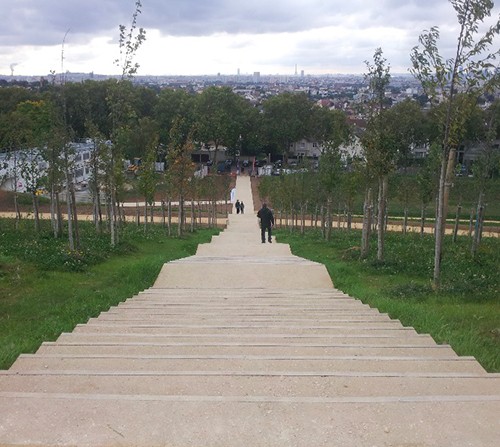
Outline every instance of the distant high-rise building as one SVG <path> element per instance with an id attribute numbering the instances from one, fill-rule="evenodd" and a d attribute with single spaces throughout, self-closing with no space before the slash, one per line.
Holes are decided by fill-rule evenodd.
<path id="1" fill-rule="evenodd" d="M 304 70 L 301 70 L 301 77 L 304 77 Z"/>

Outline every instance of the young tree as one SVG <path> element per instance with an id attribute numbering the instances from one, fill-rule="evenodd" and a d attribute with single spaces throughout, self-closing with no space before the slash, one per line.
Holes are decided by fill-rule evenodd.
<path id="1" fill-rule="evenodd" d="M 485 123 L 485 136 L 481 144 L 482 149 L 480 154 L 473 166 L 474 180 L 476 185 L 478 196 L 476 211 L 476 220 L 471 247 L 471 253 L 475 257 L 481 241 L 484 218 L 485 199 L 488 185 L 494 177 L 500 162 L 500 153 L 498 149 L 498 144 L 495 148 L 495 141 L 498 137 L 498 128 L 500 121 L 500 101 L 496 101 L 487 112 Z"/>
<path id="2" fill-rule="evenodd" d="M 148 205 L 151 210 L 150 215 L 151 219 L 153 217 L 152 210 L 154 202 L 156 189 L 158 184 L 156 175 L 155 164 L 157 157 L 158 138 L 156 138 L 152 141 L 151 141 L 147 150 L 146 155 L 143 161 L 139 175 L 138 182 L 138 188 L 143 197 L 145 202 L 144 209 L 144 230 L 147 231 L 148 213 Z"/>
<path id="3" fill-rule="evenodd" d="M 369 84 L 371 96 L 368 125 L 362 139 L 368 166 L 371 172 L 375 174 L 378 180 L 378 188 L 377 259 L 382 262 L 384 258 L 384 244 L 386 209 L 386 205 L 388 189 L 388 176 L 395 166 L 396 148 L 394 134 L 391 130 L 392 122 L 385 109 L 385 91 L 390 81 L 390 67 L 382 55 L 382 51 L 379 47 L 374 53 L 373 64 L 366 62 L 368 72 L 365 76 Z M 362 246 L 367 246 L 366 242 L 362 242 Z M 368 218 L 363 222 L 368 225 Z M 363 236 L 368 233 L 365 229 Z"/>
<path id="4" fill-rule="evenodd" d="M 447 211 L 449 189 L 455 165 L 455 152 L 469 107 L 491 82 L 498 82 L 498 72 L 492 73 L 494 59 L 500 54 L 500 50 L 490 51 L 500 31 L 500 19 L 483 34 L 479 35 L 479 25 L 491 14 L 494 4 L 491 0 L 449 0 L 456 13 L 459 27 L 454 57 L 445 60 L 437 46 L 441 34 L 436 26 L 421 34 L 418 45 L 411 51 L 412 73 L 420 82 L 425 92 L 434 105 L 442 102 L 446 105 L 440 118 L 442 131 L 441 140 L 441 161 L 435 239 L 433 283 L 437 289 L 440 284 L 441 266 Z"/>
<path id="5" fill-rule="evenodd" d="M 131 24 L 128 30 L 127 30 L 125 25 L 119 25 L 119 38 L 120 58 L 115 60 L 115 64 L 122 69 L 121 79 L 132 78 L 137 72 L 139 68 L 139 64 L 134 61 L 137 51 L 146 39 L 146 32 L 144 28 L 137 28 L 137 23 L 138 15 L 142 13 L 142 4 L 140 0 L 136 0 L 135 5 L 135 10 L 132 16 Z"/>
<path id="6" fill-rule="evenodd" d="M 109 209 L 109 218 L 111 238 L 111 245 L 114 246 L 118 241 L 117 223 L 118 219 L 118 198 L 123 180 L 123 168 L 122 163 L 123 155 L 123 149 L 126 145 L 126 137 L 132 121 L 138 118 L 131 104 L 131 83 L 124 80 L 130 79 L 136 74 L 139 67 L 139 63 L 134 63 L 134 59 L 138 50 L 146 38 L 146 31 L 142 28 L 137 29 L 137 19 L 142 7 L 141 0 L 136 0 L 135 5 L 135 10 L 132 16 L 132 21 L 128 32 L 124 25 L 119 25 L 119 40 L 120 58 L 115 60 L 115 64 L 122 68 L 121 81 L 110 85 L 106 100 L 110 110 L 111 124 L 111 136 L 113 143 L 109 148 L 107 156 L 102 159 L 107 160 L 106 167 L 107 202 Z"/>
<path id="7" fill-rule="evenodd" d="M 18 104 L 16 109 L 11 115 L 12 123 L 14 127 L 13 131 L 13 135 L 19 148 L 23 149 L 19 157 L 20 175 L 24 178 L 26 185 L 26 190 L 30 193 L 32 198 L 35 228 L 38 232 L 39 226 L 39 215 L 38 196 L 40 189 L 43 185 L 43 171 L 40 166 L 48 161 L 43 157 L 45 149 L 49 140 L 56 129 L 56 122 L 52 104 L 43 100 L 38 101 L 25 101 Z"/>
<path id="8" fill-rule="evenodd" d="M 170 145 L 167 158 L 169 173 L 169 177 L 177 193 L 179 201 L 178 233 L 179 237 L 183 234 L 185 217 L 184 206 L 186 195 L 189 188 L 189 183 L 194 174 L 194 165 L 191 159 L 191 154 L 194 148 L 193 141 L 193 131 L 189 124 L 182 120 L 182 118 L 178 118 L 175 122 L 171 130 Z"/>

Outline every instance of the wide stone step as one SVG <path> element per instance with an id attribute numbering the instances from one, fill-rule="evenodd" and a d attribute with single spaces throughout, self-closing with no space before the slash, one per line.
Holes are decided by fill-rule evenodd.
<path id="1" fill-rule="evenodd" d="M 291 345 L 286 343 L 278 344 L 225 342 L 177 343 L 173 342 L 167 343 L 113 342 L 101 342 L 97 341 L 93 343 L 63 342 L 43 342 L 36 354 L 81 354 L 94 355 L 101 354 L 138 355 L 142 354 L 149 355 L 177 355 L 181 354 L 192 355 L 275 355 L 294 356 L 298 355 L 317 356 L 323 355 L 328 356 L 355 356 L 359 357 L 370 356 L 434 358 L 446 358 L 455 357 L 456 353 L 449 346 L 437 345 L 433 347 L 399 347 L 387 346 L 383 347 L 373 346 L 339 346 L 307 344 L 299 344 Z"/>
<path id="2" fill-rule="evenodd" d="M 261 321 L 256 321 L 256 317 L 251 317 L 243 318 L 236 312 L 229 312 L 222 316 L 213 320 L 204 319 L 212 326 L 221 325 L 227 325 L 231 321 L 233 326 L 240 325 L 247 325 L 264 326 L 274 320 L 274 325 L 283 327 L 290 325 L 294 319 L 296 326 L 324 326 L 333 325 L 342 322 L 385 322 L 391 319 L 386 314 L 382 314 L 369 310 L 356 312 L 342 311 L 330 312 L 328 315 L 329 319 L 317 320 L 311 317 L 307 318 L 302 318 L 298 322 L 296 318 L 288 319 L 287 314 L 277 313 L 272 313 L 265 317 L 261 317 Z M 168 313 L 163 313 L 160 309 L 156 312 L 128 312 L 124 311 L 112 312 L 106 312 L 97 317 L 91 319 L 88 321 L 109 321 L 126 320 L 130 321 L 164 322 L 168 325 L 170 320 L 176 320 Z M 190 319 L 188 315 L 185 319 Z"/>
<path id="3" fill-rule="evenodd" d="M 280 375 L 254 375 L 242 373 L 201 374 L 202 372 L 181 375 L 177 373 L 146 374 L 132 373 L 105 373 L 82 371 L 64 373 L 48 371 L 27 371 L 20 373 L 0 374 L 0 391 L 23 392 L 117 394 L 125 394 L 173 396 L 206 396 L 208 391 L 212 396 L 237 396 L 308 397 L 331 398 L 341 397 L 428 396 L 436 395 L 447 396 L 453 395 L 488 396 L 498 395 L 500 377 L 477 376 L 461 377 L 450 374 L 432 377 L 408 375 L 390 376 L 364 374 L 362 377 L 351 375 L 340 375 L 316 376 L 295 374 L 291 372 Z"/>
<path id="4" fill-rule="evenodd" d="M 59 336 L 58 341 L 83 341 L 132 342 L 161 342 L 204 343 L 208 342 L 215 343 L 231 342 L 238 343 L 286 343 L 290 345 L 309 343 L 359 347 L 368 346 L 419 347 L 433 347 L 437 345 L 429 335 L 422 335 L 407 337 L 373 336 L 368 335 L 346 336 L 345 335 L 288 333 L 284 330 L 280 333 L 272 334 L 246 333 L 202 333 L 195 331 L 190 334 L 183 331 L 170 331 L 159 334 L 152 334 L 145 331 L 139 332 L 132 332 L 113 327 L 107 328 L 96 326 L 81 325 L 76 327 L 72 333 L 64 333 Z"/>
<path id="5" fill-rule="evenodd" d="M 295 335 L 304 336 L 318 336 L 334 338 L 341 338 L 346 341 L 362 339 L 366 341 L 371 339 L 375 342 L 388 339 L 390 343 L 395 339 L 405 342 L 416 340 L 425 344 L 430 344 L 434 343 L 433 339 L 424 334 L 418 334 L 411 329 L 402 329 L 385 333 L 375 330 L 369 330 L 362 332 L 355 330 L 351 331 L 337 328 L 317 326 L 318 327 L 291 326 L 287 327 L 286 332 L 280 326 L 270 327 L 252 324 L 237 326 L 229 324 L 222 326 L 197 325 L 193 324 L 184 326 L 172 324 L 113 324 L 113 322 L 98 322 L 92 321 L 85 325 L 77 325 L 74 329 L 74 333 L 89 333 L 144 334 L 164 336 L 183 336 L 194 335 L 200 337 L 215 335 L 226 337 L 231 335 L 243 338 L 255 338 L 249 334 L 253 331 L 262 331 L 261 338 L 264 334 L 269 337 L 276 336 L 286 336 L 291 337 Z"/>
<path id="6" fill-rule="evenodd" d="M 262 244 L 253 246 L 242 245 L 241 242 L 234 241 L 229 243 L 228 242 L 216 244 L 200 244 L 197 249 L 196 255 L 205 256 L 225 256 L 231 253 L 240 255 L 241 256 L 252 256 L 263 257 L 271 254 L 274 256 L 287 255 L 291 255 L 290 247 L 286 244 L 282 244 L 272 243 L 272 253 L 269 249 L 271 244 Z M 258 239 L 261 236 L 257 236 Z"/>
<path id="7" fill-rule="evenodd" d="M 115 446 L 209 446 L 258 447 L 281 446 L 335 447 L 346 446 L 366 447 L 381 446 L 496 446 L 500 437 L 498 418 L 500 403 L 497 397 L 477 396 L 381 397 L 279 397 L 275 398 L 251 395 L 244 397 L 198 396 L 105 395 L 88 393 L 76 397 L 72 394 L 49 394 L 41 393 L 0 393 L 0 438 L 3 445 L 54 445 Z"/>
<path id="8" fill-rule="evenodd" d="M 266 312 L 265 309 L 260 312 L 250 309 L 254 313 L 249 315 L 244 311 L 240 313 L 237 309 L 230 310 L 223 307 L 216 320 L 229 320 L 236 319 L 244 321 L 254 319 L 259 319 L 263 321 L 268 321 L 273 320 L 278 323 L 282 321 L 285 325 L 289 320 L 299 321 L 303 323 L 313 323 L 321 321 L 325 322 L 329 321 L 333 323 L 346 320 L 357 321 L 361 319 L 367 320 L 371 319 L 375 322 L 382 320 L 386 321 L 390 320 L 387 315 L 368 309 L 351 310 L 347 309 L 334 310 L 326 312 L 322 315 L 318 312 L 305 312 L 295 311 L 285 312 L 271 309 Z M 128 311 L 125 309 L 113 309 L 94 318 L 95 320 L 116 319 L 138 319 L 143 318 L 160 320 L 164 319 L 167 320 L 173 316 L 178 315 L 182 315 L 188 319 L 192 313 L 194 320 L 202 314 L 210 316 L 216 315 L 217 308 L 209 308 L 205 314 L 201 308 L 196 312 L 190 313 L 189 309 L 169 308 L 157 308 L 159 309 Z"/>
<path id="9" fill-rule="evenodd" d="M 399 331 L 414 332 L 414 328 L 408 328 L 404 327 L 399 324 L 393 324 L 388 321 L 373 322 L 362 319 L 328 320 L 310 321 L 306 321 L 298 319 L 282 319 L 283 323 L 275 323 L 276 320 L 261 317 L 249 318 L 244 320 L 236 319 L 231 319 L 229 323 L 226 319 L 210 319 L 210 324 L 208 324 L 207 319 L 202 316 L 195 318 L 189 318 L 182 315 L 172 315 L 166 318 L 155 318 L 146 316 L 142 319 L 129 318 L 118 314 L 89 320 L 87 324 L 109 326 L 150 327 L 164 328 L 184 326 L 189 327 L 215 328 L 220 327 L 227 328 L 231 327 L 240 329 L 245 328 L 279 328 L 288 327 L 292 329 L 330 329 L 334 331 L 344 331 L 347 333 L 373 331 Z"/>
<path id="10" fill-rule="evenodd" d="M 144 296 L 159 297 L 163 300 L 179 297 L 194 299 L 201 297 L 214 298 L 231 298 L 237 300 L 244 300 L 248 297 L 252 296 L 259 299 L 272 298 L 277 302 L 281 302 L 282 300 L 296 302 L 310 302 L 314 304 L 318 299 L 320 301 L 324 299 L 333 301 L 340 300 L 345 300 L 355 302 L 359 301 L 340 291 L 330 288 L 317 288 L 312 291 L 291 289 L 284 287 L 273 289 L 252 288 L 246 289 L 240 289 L 236 287 L 232 290 L 222 290 L 207 288 L 202 290 L 196 289 L 194 290 L 188 286 L 180 290 L 167 287 L 163 288 L 150 288 L 138 293 L 138 297 Z"/>
<path id="11" fill-rule="evenodd" d="M 85 326 L 79 326 L 75 328 L 74 332 L 86 331 L 107 332 L 132 334 L 136 333 L 161 334 L 217 334 L 230 333 L 235 334 L 256 329 L 263 330 L 270 335 L 277 333 L 281 333 L 282 329 L 280 325 L 263 325 L 254 323 L 222 324 L 210 326 L 204 325 L 202 321 L 198 324 L 192 321 L 188 322 L 181 321 L 174 323 L 141 323 L 145 320 L 129 320 L 117 321 L 109 320 L 92 320 Z M 303 334 L 307 333 L 314 334 L 323 334 L 350 337 L 362 336 L 367 337 L 390 337 L 407 338 L 412 336 L 420 337 L 413 328 L 375 329 L 361 326 L 355 327 L 323 325 L 311 326 L 289 324 L 289 330 L 293 330 Z"/>
<path id="12" fill-rule="evenodd" d="M 288 356 L 238 355 L 202 356 L 174 355 L 156 356 L 136 355 L 59 355 L 23 354 L 13 363 L 11 371 L 44 370 L 66 371 L 73 370 L 119 371 L 270 371 L 274 372 L 289 371 L 298 371 L 313 372 L 319 375 L 326 371 L 350 372 L 426 372 L 484 373 L 484 369 L 472 357 L 458 357 L 446 359 L 424 359 L 408 357 L 370 357 L 300 356 L 292 357 Z"/>
<path id="13" fill-rule="evenodd" d="M 305 289 L 324 288 L 333 285 L 324 265 L 312 264 L 306 265 L 295 263 L 268 264 L 263 262 L 253 263 L 250 270 L 248 264 L 241 262 L 237 263 L 223 262 L 200 262 L 171 263 L 164 265 L 153 287 L 168 288 L 206 288 L 235 289 L 235 284 L 238 289 L 259 287 L 266 288 L 284 287 L 298 289 Z"/>

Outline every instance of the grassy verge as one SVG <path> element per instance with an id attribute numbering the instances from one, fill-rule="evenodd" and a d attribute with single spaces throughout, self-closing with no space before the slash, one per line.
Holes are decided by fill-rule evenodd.
<path id="1" fill-rule="evenodd" d="M 46 224 L 39 236 L 33 237 L 31 221 L 18 231 L 14 230 L 12 221 L 3 218 L 0 222 L 2 242 L 0 249 L 0 369 L 8 368 L 20 353 L 35 352 L 43 341 L 55 340 L 62 332 L 72 331 L 76 324 L 82 323 L 139 292 L 151 286 L 165 262 L 194 254 L 198 244 L 209 240 L 214 230 L 201 230 L 181 238 L 167 237 L 160 226 L 150 226 L 146 235 L 143 229 L 130 225 L 126 227 L 119 245 L 112 249 L 109 245 L 109 235 L 97 236 L 90 225 L 82 225 L 82 250 L 74 254 L 68 253 L 66 240 L 54 240 Z"/>
<path id="2" fill-rule="evenodd" d="M 289 243 L 294 254 L 325 264 L 336 288 L 401 321 L 404 325 L 413 327 L 420 333 L 428 333 L 439 343 L 449 343 L 458 354 L 474 356 L 488 372 L 500 372 L 500 240 L 484 238 L 479 255 L 473 260 L 468 253 L 469 241 L 466 237 L 453 244 L 448 238 L 444 260 L 442 288 L 440 292 L 434 292 L 431 286 L 432 270 L 433 238 L 413 235 L 388 234 L 386 241 L 387 256 L 385 263 L 378 263 L 373 259 L 359 261 L 360 232 L 349 233 L 341 231 L 334 232 L 330 242 L 324 241 L 319 233 L 311 230 L 302 236 L 282 230 L 277 232 L 278 241 Z M 374 244 L 372 251 L 374 257 L 376 249 Z"/>

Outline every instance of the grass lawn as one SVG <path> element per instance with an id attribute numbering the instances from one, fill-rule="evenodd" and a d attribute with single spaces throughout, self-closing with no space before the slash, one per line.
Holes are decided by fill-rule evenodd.
<path id="1" fill-rule="evenodd" d="M 488 372 L 500 372 L 500 239 L 483 239 L 481 250 L 475 260 L 468 253 L 469 241 L 465 236 L 454 245 L 448 238 L 443 265 L 442 289 L 437 293 L 431 288 L 433 245 L 433 238 L 429 236 L 390 234 L 386 236 L 387 252 L 386 261 L 382 263 L 375 262 L 376 240 L 372 241 L 372 258 L 365 261 L 359 261 L 360 232 L 334 231 L 331 241 L 326 242 L 318 232 L 312 230 L 303 235 L 281 230 L 276 232 L 279 241 L 290 243 L 293 254 L 325 264 L 336 288 L 399 320 L 406 326 L 412 326 L 420 333 L 428 333 L 439 343 L 449 343 L 458 354 L 474 356 Z"/>
<path id="2" fill-rule="evenodd" d="M 199 243 L 208 242 L 216 230 L 202 229 L 181 238 L 168 237 L 160 226 L 150 226 L 146 235 L 143 229 L 132 225 L 127 226 L 122 235 L 122 242 L 113 250 L 109 245 L 109 235 L 96 236 L 89 225 L 82 225 L 82 245 L 87 248 L 71 256 L 66 248 L 66 241 L 53 239 L 48 230 L 47 222 L 43 222 L 45 228 L 37 238 L 32 235 L 33 222 L 26 222 L 18 233 L 14 231 L 12 221 L 0 218 L 0 232 L 2 239 L 0 250 L 0 369 L 7 369 L 20 353 L 34 353 L 43 341 L 55 340 L 62 332 L 72 331 L 76 324 L 82 323 L 152 285 L 165 262 L 194 254 Z"/>

